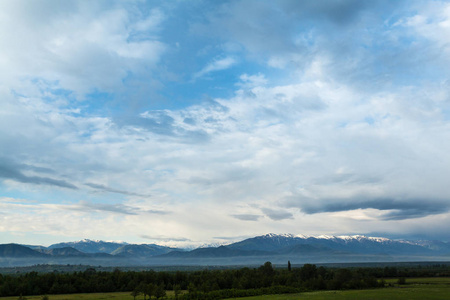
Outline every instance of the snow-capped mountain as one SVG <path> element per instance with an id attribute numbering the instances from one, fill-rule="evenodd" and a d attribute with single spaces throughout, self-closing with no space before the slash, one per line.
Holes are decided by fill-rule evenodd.
<path id="1" fill-rule="evenodd" d="M 12 244 L 0 245 L 0 265 L 14 266 L 19 265 L 46 264 L 85 264 L 109 266 L 128 265 L 138 266 L 151 265 L 236 265 L 262 264 L 267 261 L 275 263 L 284 263 L 289 260 L 295 263 L 373 262 L 430 261 L 450 261 L 450 243 L 439 241 L 418 241 L 396 240 L 380 237 L 368 237 L 363 235 L 343 236 L 331 236 L 327 235 L 313 236 L 286 234 L 266 234 L 226 245 L 207 245 L 210 247 L 198 247 L 194 249 L 185 250 L 152 244 L 137 245 L 120 242 L 112 242 L 85 240 L 74 242 L 53 244 L 49 247 L 20 245 Z"/>
<path id="2" fill-rule="evenodd" d="M 110 254 L 119 248 L 128 244 L 124 242 L 108 242 L 97 240 L 82 239 L 84 240 L 72 242 L 60 243 L 54 244 L 48 247 L 50 249 L 69 247 L 71 247 L 85 253 L 106 253 Z"/>
<path id="3" fill-rule="evenodd" d="M 302 238 L 295 236 L 291 234 L 276 234 L 270 233 L 265 235 L 247 239 L 242 241 L 231 244 L 226 247 L 233 249 L 245 250 L 249 251 L 251 250 L 266 251 L 272 251 L 286 247 L 298 244 Z"/>
<path id="4" fill-rule="evenodd" d="M 363 235 L 343 236 L 334 236 L 322 235 L 316 237 L 312 236 L 285 234 L 267 234 L 262 236 L 259 236 L 228 245 L 231 249 L 266 251 L 276 251 L 297 245 L 305 245 L 325 247 L 335 251 L 341 251 L 350 253 L 369 254 L 401 254 L 428 255 L 433 252 L 437 254 L 450 254 L 450 245 L 444 242 L 436 243 L 428 241 L 417 242 L 401 240 L 393 240 L 381 237 L 368 237 Z"/>

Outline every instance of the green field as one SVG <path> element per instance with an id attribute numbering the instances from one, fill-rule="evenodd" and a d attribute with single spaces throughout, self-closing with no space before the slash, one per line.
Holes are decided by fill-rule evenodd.
<path id="1" fill-rule="evenodd" d="M 101 293 L 81 294 L 59 295 L 48 295 L 50 300 L 97 300 L 107 299 L 110 300 L 133 300 L 133 298 L 130 294 L 130 292 L 116 292 L 114 293 Z M 41 300 L 42 296 L 26 296 L 25 298 L 28 300 Z M 20 297 L 17 296 L 13 297 L 0 297 L 0 299 L 5 300 L 16 300 Z M 136 300 L 140 300 L 144 299 L 142 294 L 136 297 Z M 173 291 L 167 291 L 168 298 L 173 295 Z M 148 300 L 148 296 L 147 299 Z"/>
<path id="2" fill-rule="evenodd" d="M 85 300 L 109 299 L 118 300 L 133 300 L 133 298 L 128 291 L 125 293 L 104 293 L 82 294 L 60 295 L 49 295 L 49 300 L 78 300 L 76 299 Z M 42 296 L 26 296 L 26 299 L 31 300 L 41 300 Z M 17 300 L 19 298 L 17 297 L 4 297 L 0 298 L 1 299 L 13 300 Z M 143 299 L 143 296 L 138 296 L 135 300 Z"/>
<path id="3" fill-rule="evenodd" d="M 311 292 L 296 294 L 257 296 L 256 297 L 234 298 L 232 299 L 251 300 L 289 300 L 300 299 L 309 300 L 354 299 L 376 300 L 387 299 L 409 299 L 413 300 L 432 299 L 450 299 L 450 278 L 406 278 L 406 285 L 397 285 L 395 280 L 387 280 L 387 284 L 390 284 L 394 286 L 378 289 L 358 290 L 336 291 L 325 291 Z M 134 300 L 128 291 L 123 293 L 110 293 L 88 294 L 56 295 L 50 295 L 49 300 L 74 300 L 78 299 L 85 300 L 99 300 L 103 299 L 122 300 Z M 26 299 L 31 300 L 40 300 L 42 296 L 27 296 Z M 16 300 L 19 298 L 17 297 L 4 297 L 0 298 L 6 300 Z M 167 291 L 167 297 L 173 295 L 173 292 Z M 143 299 L 143 294 L 135 298 L 138 299 Z"/>
<path id="4" fill-rule="evenodd" d="M 408 278 L 406 281 L 406 285 L 399 286 L 395 284 L 397 280 L 387 280 L 387 283 L 391 283 L 395 286 L 377 289 L 359 290 L 335 291 L 328 291 L 310 292 L 298 294 L 282 295 L 273 295 L 239 298 L 235 298 L 233 299 L 248 300 L 288 300 L 301 299 L 307 300 L 356 299 L 372 300 L 397 299 L 419 300 L 428 299 L 441 299 L 445 300 L 450 299 L 450 278 Z"/>

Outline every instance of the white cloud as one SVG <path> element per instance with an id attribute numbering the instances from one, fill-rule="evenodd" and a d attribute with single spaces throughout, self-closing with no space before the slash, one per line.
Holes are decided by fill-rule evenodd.
<path id="1" fill-rule="evenodd" d="M 242 74 L 239 78 L 242 81 L 236 84 L 239 86 L 243 88 L 250 88 L 267 85 L 268 81 L 267 79 L 264 75 L 260 73 L 255 75 Z"/>
<path id="2" fill-rule="evenodd" d="M 122 84 L 122 80 L 130 73 L 141 72 L 147 67 L 152 67 L 158 62 L 165 49 L 165 45 L 158 40 L 157 31 L 165 16 L 159 11 L 151 11 L 149 15 L 135 18 L 125 4 L 120 7 L 109 6 L 102 2 L 88 6 L 85 2 L 72 1 L 56 4 L 52 1 L 42 1 L 24 5 L 15 1 L 3 1 L 0 25 L 0 34 L 2 38 L 0 42 L 0 57 L 6 58 L 0 61 L 1 69 L 11 71 L 0 75 L 2 83 L 12 85 L 17 89 L 21 88 L 21 81 L 25 79 L 32 80 L 38 78 L 57 83 L 60 88 L 74 91 L 80 96 L 94 90 L 111 91 Z M 138 39 L 133 37 L 143 35 Z"/>
<path id="3" fill-rule="evenodd" d="M 237 63 L 237 61 L 232 57 L 226 57 L 224 58 L 218 58 L 208 64 L 202 69 L 199 72 L 195 73 L 193 78 L 194 80 L 203 77 L 208 74 L 212 72 L 220 71 L 225 70 L 231 67 Z"/>
<path id="4" fill-rule="evenodd" d="M 212 13 L 206 17 L 218 35 L 227 32 L 219 43 L 230 53 L 214 58 L 193 76 L 193 81 L 236 66 L 250 67 L 244 74 L 239 67 L 239 82 L 230 84 L 237 89 L 232 97 L 210 99 L 198 104 L 152 109 L 111 117 L 106 113 L 86 113 L 84 103 L 74 105 L 74 97 L 92 90 L 110 91 L 116 95 L 122 92 L 123 82 L 133 72 L 142 75 L 136 89 L 149 87 L 152 73 L 169 47 L 158 38 L 168 17 L 163 10 L 150 9 L 146 15 L 119 2 L 111 6 L 102 1 L 92 5 L 70 1 L 32 13 L 29 8 L 5 0 L 0 11 L 0 67 L 7 72 L 0 74 L 0 163 L 7 161 L 0 170 L 2 188 L 11 198 L 0 200 L 1 230 L 22 234 L 32 232 L 65 237 L 114 239 L 145 242 L 145 238 L 155 237 L 167 242 L 200 243 L 218 236 L 251 236 L 268 232 L 318 234 L 366 233 L 376 230 L 387 232 L 430 232 L 449 224 L 447 189 L 450 176 L 449 90 L 444 73 L 437 73 L 426 82 L 404 76 L 402 85 L 395 80 L 377 81 L 378 75 L 409 74 L 412 61 L 405 60 L 391 68 L 392 57 L 405 57 L 398 43 L 406 27 L 426 38 L 432 48 L 446 47 L 446 9 L 421 12 L 418 17 L 387 27 L 394 37 L 382 39 L 383 43 L 392 40 L 380 53 L 371 49 L 381 46 L 374 41 L 386 33 L 371 35 L 365 26 L 348 29 L 341 15 L 348 15 L 360 25 L 360 10 L 345 6 L 345 12 L 331 11 L 325 7 L 308 8 L 331 17 L 303 40 L 301 32 L 284 31 L 283 24 L 304 24 L 281 18 L 289 12 L 284 5 L 269 22 L 262 22 L 274 3 L 266 2 L 255 11 L 247 9 L 230 19 Z M 221 6 L 227 14 L 249 6 L 248 2 L 234 2 Z M 325 32 L 330 21 L 337 26 L 331 34 Z M 207 30 L 203 26 L 192 24 L 192 31 Z M 154 100 L 146 93 L 141 101 L 146 103 Z M 365 34 L 359 39 L 346 39 L 356 33 Z M 26 200 L 14 200 L 15 192 Z M 275 38 L 269 44 L 266 33 Z M 422 52 L 426 59 L 433 52 Z M 440 56 L 438 61 L 445 62 L 447 58 Z M 79 188 L 71 189 L 64 182 Z M 329 39 L 335 32 L 337 40 Z M 104 104 L 99 110 L 111 108 Z"/>
<path id="5" fill-rule="evenodd" d="M 411 28 L 417 32 L 421 36 L 434 42 L 436 47 L 437 46 L 449 51 L 450 33 L 450 3 L 443 1 L 436 1 L 425 4 L 414 16 L 402 20 L 398 22 L 398 25 L 404 26 L 408 28 Z"/>
<path id="6" fill-rule="evenodd" d="M 297 232 L 300 227 L 308 233 L 343 233 L 351 227 L 350 220 L 368 222 L 364 231 L 375 225 L 385 229 L 394 222 L 413 224 L 409 219 L 399 221 L 382 219 L 385 212 L 401 209 L 406 200 L 413 207 L 424 199 L 435 199 L 447 204 L 446 191 L 450 168 L 447 156 L 449 126 L 442 113 L 447 104 L 438 100 L 445 87 L 428 89 L 427 98 L 411 101 L 421 95 L 420 89 L 401 90 L 397 93 L 362 94 L 340 84 L 316 81 L 272 87 L 254 86 L 249 94 L 239 90 L 234 97 L 177 110 L 152 111 L 142 114 L 140 118 L 154 122 L 122 127 L 108 119 L 77 116 L 38 101 L 7 102 L 8 114 L 4 112 L 2 138 L 9 138 L 10 151 L 3 149 L 3 156 L 24 157 L 24 164 L 50 168 L 80 188 L 88 181 L 122 192 L 115 196 L 119 204 L 111 206 L 94 205 L 96 215 L 82 210 L 64 212 L 67 217 L 98 225 L 96 232 L 78 222 L 67 224 L 46 219 L 54 227 L 41 227 L 40 233 L 105 237 L 114 227 L 116 240 L 128 234 L 156 236 L 163 230 L 167 236 L 186 237 L 192 243 L 217 235 L 217 231 L 229 228 L 222 234 L 232 236 L 240 222 L 246 222 L 245 235 L 268 232 Z M 387 209 L 371 218 L 356 217 L 352 211 L 359 209 Z M 146 210 L 171 211 L 170 215 L 145 216 L 137 212 Z M 89 195 L 90 189 L 81 189 L 74 198 L 89 197 L 92 202 L 103 197 Z M 22 222 L 14 221 L 11 230 L 28 232 L 31 228 Z M 377 198 L 393 199 L 393 204 L 385 203 L 385 207 L 374 206 L 370 201 Z M 21 113 L 26 123 L 18 123 L 10 134 L 6 129 Z M 119 217 L 113 211 L 133 206 L 133 214 Z M 260 208 L 269 218 L 258 218 L 261 210 L 249 207 L 234 208 L 243 202 Z M 11 189 L 26 188 L 25 183 L 3 182 Z M 36 224 L 44 220 L 30 212 L 25 219 Z M 50 206 L 40 214 L 55 214 L 60 207 Z M 199 142 L 193 132 L 205 132 L 208 138 Z M 312 202 L 319 214 L 305 215 Z M 332 208 L 342 213 L 324 213 L 332 203 L 340 204 Z M 334 219 L 315 227 L 317 222 L 330 216 Z M 144 226 L 150 217 L 153 225 L 151 230 Z M 45 194 L 46 186 L 32 188 Z M 152 195 L 147 198 L 138 195 Z"/>

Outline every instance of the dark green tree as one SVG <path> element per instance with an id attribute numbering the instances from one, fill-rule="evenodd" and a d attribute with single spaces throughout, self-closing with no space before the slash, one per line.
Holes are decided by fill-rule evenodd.
<path id="1" fill-rule="evenodd" d="M 154 294 L 157 299 L 158 299 L 162 298 L 166 296 L 166 292 L 163 284 L 159 284 L 161 285 L 158 285 L 154 291 Z"/>
<path id="2" fill-rule="evenodd" d="M 144 295 L 144 300 L 146 300 L 146 296 L 148 295 L 149 289 L 148 291 L 148 286 L 142 281 L 137 288 L 138 291 Z M 151 298 L 151 295 L 150 296 Z"/>
<path id="3" fill-rule="evenodd" d="M 179 284 L 177 284 L 173 286 L 174 293 L 175 295 L 175 299 L 177 300 L 179 295 L 180 295 L 181 292 L 181 288 Z"/>
<path id="4" fill-rule="evenodd" d="M 134 289 L 131 293 L 131 297 L 132 295 L 134 300 L 135 300 L 137 296 L 139 296 L 141 294 L 139 290 L 138 289 Z"/>
<path id="5" fill-rule="evenodd" d="M 306 280 L 315 278 L 317 275 L 317 270 L 316 265 L 310 264 L 304 264 L 303 267 L 300 268 L 300 277 L 302 281 L 306 281 Z"/>
<path id="6" fill-rule="evenodd" d="M 190 300 L 191 299 L 196 299 L 197 295 L 197 290 L 195 285 L 191 282 L 190 282 L 188 286 L 188 291 Z"/>
<path id="7" fill-rule="evenodd" d="M 272 264 L 269 260 L 268 262 L 264 263 L 264 265 L 260 267 L 260 269 L 264 275 L 269 276 L 273 275 L 274 271 Z"/>

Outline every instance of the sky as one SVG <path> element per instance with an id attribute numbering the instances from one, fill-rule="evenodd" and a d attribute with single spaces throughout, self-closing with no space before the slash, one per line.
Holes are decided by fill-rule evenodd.
<path id="1" fill-rule="evenodd" d="M 436 239 L 450 242 L 450 1 L 371 1 L 365 0 L 279 1 L 115 1 L 1 0 L 0 5 L 0 243 L 46 244 L 87 239 L 180 246 L 225 243 L 268 233 L 286 233 L 310 235 L 347 235 L 360 234 L 398 239 Z"/>

